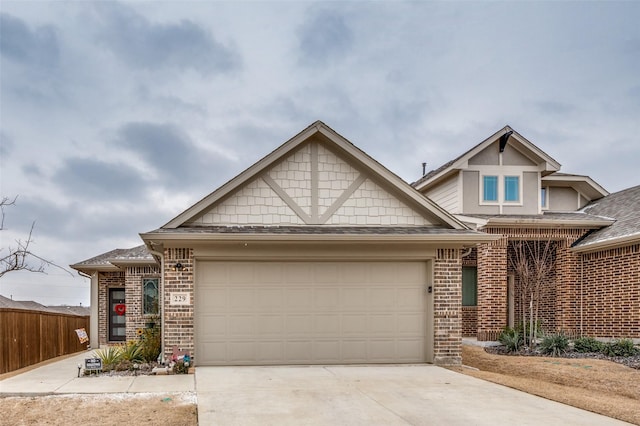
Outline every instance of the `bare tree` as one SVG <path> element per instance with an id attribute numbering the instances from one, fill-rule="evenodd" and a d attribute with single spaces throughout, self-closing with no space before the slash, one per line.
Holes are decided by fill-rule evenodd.
<path id="1" fill-rule="evenodd" d="M 537 327 L 539 316 L 539 310 L 541 294 L 545 284 L 552 275 L 555 268 L 555 243 L 550 240 L 540 240 L 536 241 L 515 241 L 511 243 L 513 250 L 509 260 L 512 267 L 519 280 L 519 296 L 523 333 L 526 335 L 528 322 L 528 334 L 525 338 L 525 342 L 531 350 L 535 345 L 537 334 Z"/>
<path id="2" fill-rule="evenodd" d="M 19 239 L 15 241 L 15 246 L 0 247 L 0 278 L 8 272 L 24 270 L 32 272 L 45 273 L 46 267 L 54 267 L 62 270 L 73 276 L 70 271 L 50 260 L 45 259 L 32 252 L 30 248 L 33 238 L 33 231 L 35 227 L 35 222 L 33 222 L 26 240 Z M 5 211 L 5 207 L 16 205 L 17 196 L 12 199 L 8 197 L 2 197 L 0 200 L 0 231 L 4 230 Z"/>

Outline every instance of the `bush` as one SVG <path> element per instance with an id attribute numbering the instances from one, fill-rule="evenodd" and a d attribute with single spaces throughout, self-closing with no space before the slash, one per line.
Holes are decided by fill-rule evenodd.
<path id="1" fill-rule="evenodd" d="M 633 341 L 630 339 L 621 339 L 610 342 L 603 345 L 602 353 L 607 356 L 614 357 L 625 357 L 632 356 L 638 353 L 638 349 L 634 345 Z"/>
<path id="2" fill-rule="evenodd" d="M 524 342 L 522 334 L 517 330 L 510 327 L 506 327 L 501 333 L 498 338 L 501 344 L 505 346 L 508 352 L 517 352 Z"/>
<path id="3" fill-rule="evenodd" d="M 161 351 L 161 344 L 160 333 L 158 328 L 148 328 L 144 329 L 142 333 L 140 342 L 141 352 L 141 356 L 143 360 L 147 362 L 151 362 L 156 361 Z"/>
<path id="4" fill-rule="evenodd" d="M 108 371 L 114 369 L 115 367 L 121 360 L 122 351 L 120 347 L 116 346 L 109 346 L 102 349 L 97 350 L 94 352 L 94 356 L 100 359 L 102 363 L 103 370 Z"/>
<path id="5" fill-rule="evenodd" d="M 188 374 L 189 365 L 188 367 L 183 360 L 179 360 L 174 364 L 173 368 L 173 372 L 176 374 Z"/>
<path id="6" fill-rule="evenodd" d="M 120 349 L 121 352 L 120 357 L 122 361 L 128 361 L 131 363 L 143 361 L 142 350 L 141 345 L 137 342 L 133 341 L 129 341 L 121 346 Z"/>
<path id="7" fill-rule="evenodd" d="M 565 353 L 569 346 L 569 342 L 566 336 L 560 333 L 561 334 L 553 334 L 545 336 L 540 344 L 540 349 L 542 353 L 546 355 L 550 355 L 554 357 L 559 356 Z"/>
<path id="8" fill-rule="evenodd" d="M 574 351 L 582 353 L 594 353 L 601 352 L 604 347 L 603 343 L 591 337 L 582 337 L 574 340 Z"/>

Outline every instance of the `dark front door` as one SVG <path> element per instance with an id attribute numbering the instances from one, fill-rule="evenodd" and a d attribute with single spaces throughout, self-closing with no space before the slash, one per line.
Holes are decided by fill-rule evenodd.
<path id="1" fill-rule="evenodd" d="M 109 310 L 108 314 L 109 322 L 109 341 L 126 341 L 126 320 L 125 289 L 113 288 L 109 290 Z"/>

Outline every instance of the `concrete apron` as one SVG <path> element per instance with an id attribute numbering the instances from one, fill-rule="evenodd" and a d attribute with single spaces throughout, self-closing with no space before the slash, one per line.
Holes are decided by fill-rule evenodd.
<path id="1" fill-rule="evenodd" d="M 621 425 L 626 423 L 518 391 L 431 365 L 394 366 L 324 366 L 280 367 L 196 367 L 196 384 L 199 424 L 204 425 L 377 425 L 483 425 L 510 424 L 529 425 L 552 424 L 575 425 Z"/>

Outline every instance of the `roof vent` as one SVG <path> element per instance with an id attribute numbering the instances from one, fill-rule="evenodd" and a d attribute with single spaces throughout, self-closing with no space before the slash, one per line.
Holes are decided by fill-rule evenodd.
<path id="1" fill-rule="evenodd" d="M 426 174 L 426 167 L 427 163 L 425 162 L 423 162 L 422 165 L 422 176 L 424 177 Z"/>

